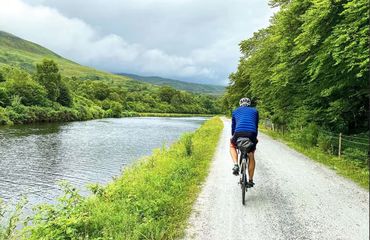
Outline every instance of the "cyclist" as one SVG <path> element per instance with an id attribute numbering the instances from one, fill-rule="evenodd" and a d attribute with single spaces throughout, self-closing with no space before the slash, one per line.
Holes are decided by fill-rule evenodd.
<path id="1" fill-rule="evenodd" d="M 253 148 L 252 148 L 250 153 L 248 153 L 249 161 L 249 167 L 248 171 L 249 175 L 248 187 L 253 187 L 254 185 L 253 179 L 255 166 L 255 161 L 254 154 L 258 140 L 257 139 L 258 129 L 259 115 L 258 111 L 254 108 L 250 106 L 252 101 L 248 98 L 242 98 L 239 102 L 240 107 L 239 107 L 232 112 L 232 124 L 231 131 L 232 137 L 230 140 L 230 152 L 232 159 L 234 163 L 233 172 L 234 175 L 239 175 L 239 170 L 238 159 L 236 142 L 239 137 L 248 137 L 254 144 Z"/>

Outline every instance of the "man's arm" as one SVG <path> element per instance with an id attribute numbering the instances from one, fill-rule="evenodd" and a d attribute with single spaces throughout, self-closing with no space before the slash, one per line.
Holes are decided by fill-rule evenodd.
<path id="1" fill-rule="evenodd" d="M 235 131 L 236 123 L 235 118 L 233 113 L 232 116 L 232 120 L 231 133 L 232 137 L 233 136 Z"/>

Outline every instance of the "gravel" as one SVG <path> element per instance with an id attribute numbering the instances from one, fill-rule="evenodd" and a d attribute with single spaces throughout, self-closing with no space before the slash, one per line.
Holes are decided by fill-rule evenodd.
<path id="1" fill-rule="evenodd" d="M 269 239 L 341 239 L 360 240 L 369 239 L 369 192 L 359 187 L 352 182 L 338 175 L 333 171 L 322 165 L 313 161 L 283 144 L 263 134 L 259 134 L 259 142 L 256 153 L 256 160 L 255 187 L 247 192 L 245 207 L 241 202 L 241 190 L 238 184 L 238 177 L 232 175 L 232 161 L 229 154 L 230 120 L 223 119 L 225 126 L 207 179 L 193 209 L 186 232 L 185 239 L 218 240 L 259 239 L 257 240 Z"/>

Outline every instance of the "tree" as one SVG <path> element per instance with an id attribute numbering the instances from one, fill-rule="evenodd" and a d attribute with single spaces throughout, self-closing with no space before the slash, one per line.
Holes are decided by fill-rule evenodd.
<path id="1" fill-rule="evenodd" d="M 47 97 L 52 101 L 56 102 L 60 95 L 61 79 L 61 75 L 59 72 L 58 66 L 57 65 L 53 60 L 49 60 L 45 59 L 41 64 L 37 64 L 36 67 L 37 68 L 36 79 L 42 86 L 44 86 L 47 92 Z"/>
<path id="2" fill-rule="evenodd" d="M 159 94 L 160 100 L 168 103 L 171 103 L 172 98 L 178 91 L 171 87 L 167 86 L 162 86 L 160 89 Z"/>
<path id="3" fill-rule="evenodd" d="M 61 104 L 63 106 L 67 107 L 71 107 L 73 102 L 73 99 L 70 92 L 68 85 L 64 82 L 62 81 L 59 87 L 59 91 L 60 93 L 57 99 L 57 102 Z"/>
<path id="4" fill-rule="evenodd" d="M 225 110 L 237 105 L 238 99 L 243 96 L 247 96 L 257 100 L 261 115 L 268 116 L 277 124 L 292 128 L 311 123 L 315 123 L 323 127 L 336 131 L 344 131 L 348 133 L 367 130 L 366 119 L 366 113 L 369 108 L 368 96 L 369 62 L 368 52 L 369 44 L 369 5 L 367 0 L 271 0 L 270 5 L 279 6 L 280 11 L 273 16 L 270 26 L 257 32 L 250 38 L 241 42 L 240 47 L 242 54 L 237 71 L 230 75 L 230 83 L 222 102 Z"/>

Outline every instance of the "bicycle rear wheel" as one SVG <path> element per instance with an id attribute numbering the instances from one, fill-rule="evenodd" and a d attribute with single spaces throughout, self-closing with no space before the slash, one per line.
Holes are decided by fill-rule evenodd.
<path id="1" fill-rule="evenodd" d="M 245 205 L 245 196 L 247 189 L 247 183 L 246 166 L 246 161 L 244 161 L 246 160 L 242 161 L 241 168 L 241 172 L 242 174 L 241 179 L 242 177 L 241 182 L 242 198 L 242 204 Z"/>

